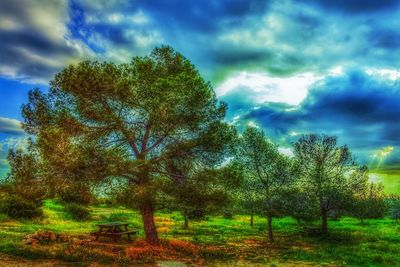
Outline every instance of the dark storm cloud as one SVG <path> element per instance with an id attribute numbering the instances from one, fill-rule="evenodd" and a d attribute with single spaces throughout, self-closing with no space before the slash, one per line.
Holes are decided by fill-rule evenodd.
<path id="1" fill-rule="evenodd" d="M 48 58 L 57 57 L 60 55 L 79 56 L 73 48 L 54 42 L 49 41 L 47 37 L 43 36 L 40 32 L 12 31 L 0 31 L 0 40 L 8 40 L 1 45 L 0 54 L 1 61 L 0 65 L 9 66 L 16 70 L 16 76 L 24 78 L 35 77 L 44 78 L 48 78 L 58 70 L 61 68 L 58 64 L 54 65 L 50 64 L 44 59 Z M 36 56 L 43 57 L 44 61 L 40 62 Z"/>
<path id="2" fill-rule="evenodd" d="M 210 1 L 187 0 L 187 1 L 172 0 L 168 1 L 147 0 L 143 0 L 138 3 L 140 7 L 159 18 L 159 23 L 167 27 L 172 28 L 178 25 L 181 27 L 203 32 L 212 32 L 217 30 L 220 25 L 220 22 L 225 20 L 231 26 L 241 23 L 244 16 L 264 13 L 270 1 L 260 0 L 252 0 L 248 1 L 236 0 Z"/>
<path id="3" fill-rule="evenodd" d="M 389 49 L 393 51 L 399 50 L 400 48 L 400 33 L 395 29 L 390 29 L 374 28 L 371 32 L 369 36 L 368 35 L 371 45 L 378 48 Z"/>
<path id="4" fill-rule="evenodd" d="M 212 51 L 212 55 L 214 60 L 217 64 L 226 65 L 233 65 L 249 63 L 260 63 L 266 60 L 273 58 L 273 53 L 266 51 L 248 50 L 244 49 L 234 48 L 233 49 L 229 49 L 221 51 Z"/>
<path id="5" fill-rule="evenodd" d="M 119 62 L 125 61 L 135 55 L 148 54 L 156 45 L 169 44 L 193 61 L 205 77 L 216 83 L 223 81 L 230 74 L 244 70 L 255 70 L 281 76 L 285 76 L 307 71 L 323 73 L 338 65 L 349 66 L 357 65 L 398 68 L 400 60 L 399 14 L 398 1 L 318 1 L 314 0 L 294 1 L 289 0 L 275 1 L 254 0 L 248 1 L 236 0 L 210 1 L 146 0 L 127 1 L 119 0 L 66 0 L 54 1 L 36 0 L 28 1 L 23 5 L 17 1 L 5 0 L 0 2 L 0 37 L 7 41 L 0 44 L 0 56 L 4 58 L 0 64 L 0 75 L 15 78 L 22 77 L 46 81 L 58 70 L 69 63 L 96 55 L 98 59 Z M 350 16 L 342 12 L 352 12 Z"/>
<path id="6" fill-rule="evenodd" d="M 394 125 L 400 122 L 400 87 L 394 82 L 375 80 L 363 72 L 355 71 L 347 73 L 345 77 L 341 78 L 329 78 L 322 84 L 310 91 L 310 95 L 302 104 L 302 110 L 310 116 L 317 115 L 326 117 L 330 116 L 341 117 L 357 122 L 358 125 L 366 123 L 389 123 Z"/>
<path id="7" fill-rule="evenodd" d="M 332 1 L 328 0 L 306 0 L 305 2 L 313 3 L 319 6 L 323 7 L 327 9 L 334 9 L 340 11 L 355 13 L 366 12 L 373 12 L 391 9 L 392 8 L 398 8 L 400 5 L 400 0 L 336 0 Z"/>
<path id="8" fill-rule="evenodd" d="M 400 86 L 398 82 L 375 76 L 371 76 L 360 71 L 349 71 L 348 73 L 338 77 L 330 77 L 320 82 L 311 89 L 306 99 L 297 107 L 267 103 L 258 109 L 250 111 L 243 117 L 244 121 L 254 121 L 263 127 L 272 138 L 280 141 L 283 136 L 288 144 L 298 139 L 298 134 L 315 132 L 338 136 L 341 143 L 346 143 L 352 148 L 360 159 L 367 161 L 372 152 L 387 146 L 400 146 Z"/>
<path id="9" fill-rule="evenodd" d="M 199 1 L 195 0 L 183 1 L 174 0 L 168 1 L 144 0 L 132 1 L 99 1 L 75 0 L 70 3 L 70 12 L 71 20 L 68 26 L 73 35 L 84 42 L 95 51 L 99 51 L 104 58 L 118 61 L 126 58 L 127 55 L 147 54 L 155 46 L 169 44 L 192 60 L 207 78 L 211 78 L 213 72 L 223 71 L 227 67 L 253 66 L 259 63 L 263 64 L 271 56 L 268 50 L 251 48 L 246 46 L 238 46 L 230 44 L 217 44 L 216 40 L 224 32 L 229 31 L 239 26 L 247 27 L 247 19 L 251 17 L 259 18 L 265 14 L 271 1 L 258 0 L 244 1 L 239 0 L 227 1 Z M 146 22 L 138 23 L 132 18 L 139 14 L 146 18 Z"/>

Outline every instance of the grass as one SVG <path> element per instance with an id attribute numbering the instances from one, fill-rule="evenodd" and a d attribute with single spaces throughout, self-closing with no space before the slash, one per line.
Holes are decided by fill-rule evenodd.
<path id="1" fill-rule="evenodd" d="M 161 238 L 193 243 L 199 249 L 195 263 L 222 265 L 229 266 L 233 264 L 279 266 L 308 266 L 400 266 L 400 225 L 390 219 L 368 220 L 363 224 L 352 218 L 344 218 L 338 221 L 330 221 L 330 235 L 322 237 L 301 236 L 297 223 L 293 219 L 286 217 L 273 220 L 276 242 L 271 244 L 266 241 L 266 219 L 256 216 L 254 226 L 250 228 L 248 216 L 237 215 L 232 219 L 225 219 L 221 216 L 210 216 L 205 221 L 191 222 L 189 230 L 182 230 L 183 218 L 179 213 L 156 213 L 156 221 Z M 90 207 L 91 213 L 91 219 L 85 223 L 71 220 L 61 204 L 54 201 L 46 201 L 44 205 L 44 218 L 31 221 L 14 221 L 0 214 L 0 253 L 32 259 L 60 259 L 64 261 L 75 261 L 82 262 L 99 261 L 105 263 L 116 262 L 124 266 L 127 260 L 121 250 L 112 254 L 105 253 L 89 244 L 85 247 L 77 249 L 75 243 L 52 246 L 44 246 L 39 249 L 23 245 L 22 240 L 24 236 L 43 230 L 47 230 L 79 237 L 87 237 L 89 232 L 96 230 L 98 223 L 113 221 L 125 221 L 130 223 L 130 227 L 138 230 L 138 236 L 143 236 L 141 219 L 138 213 L 121 207 Z M 188 263 L 193 255 L 184 260 Z M 64 251 L 75 251 L 68 254 Z"/>
<path id="2" fill-rule="evenodd" d="M 386 194 L 398 194 L 400 191 L 400 173 L 398 170 L 394 171 L 390 171 L 386 170 L 387 171 L 381 171 L 377 170 L 371 172 L 372 178 L 373 176 L 373 181 L 381 183 L 384 185 L 384 190 Z"/>

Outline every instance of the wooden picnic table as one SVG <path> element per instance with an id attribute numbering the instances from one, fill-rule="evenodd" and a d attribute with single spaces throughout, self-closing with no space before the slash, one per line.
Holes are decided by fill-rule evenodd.
<path id="1" fill-rule="evenodd" d="M 91 233 L 97 238 L 94 240 L 98 241 L 100 236 L 107 237 L 113 239 L 115 243 L 116 242 L 120 239 L 122 235 L 127 235 L 129 241 L 132 241 L 130 237 L 132 235 L 136 234 L 136 231 L 129 230 L 128 227 L 129 223 L 121 222 L 112 222 L 108 223 L 98 224 L 99 230 L 95 232 Z"/>

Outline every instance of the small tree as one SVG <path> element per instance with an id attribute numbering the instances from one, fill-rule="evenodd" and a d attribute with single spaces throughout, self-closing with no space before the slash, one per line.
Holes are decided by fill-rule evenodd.
<path id="1" fill-rule="evenodd" d="M 278 216 L 283 213 L 286 199 L 286 193 L 292 184 L 291 165 L 291 160 L 279 153 L 277 147 L 265 138 L 264 132 L 254 127 L 247 127 L 241 137 L 239 137 L 236 156 L 236 160 L 240 162 L 245 172 L 244 191 L 244 197 L 249 196 L 249 200 L 252 204 L 259 205 L 259 207 L 255 206 L 250 210 L 252 213 L 260 208 L 262 212 L 266 214 L 268 223 L 268 240 L 273 241 L 273 234 L 272 223 L 273 217 Z"/>
<path id="2" fill-rule="evenodd" d="M 398 195 L 392 194 L 394 195 L 390 195 L 387 199 L 387 204 L 389 209 L 390 215 L 390 217 L 396 221 L 397 222 L 400 218 L 400 195 Z"/>
<path id="3" fill-rule="evenodd" d="M 385 200 L 385 196 L 383 192 L 383 186 L 380 184 L 368 183 L 363 190 L 360 190 L 354 197 L 354 207 L 351 214 L 362 221 L 360 222 L 363 223 L 365 219 L 373 219 L 382 218 L 386 215 L 387 207 Z"/>
<path id="4" fill-rule="evenodd" d="M 317 201 L 319 208 L 321 220 L 321 233 L 328 233 L 328 216 L 331 211 L 339 211 L 351 207 L 351 202 L 354 192 L 362 190 L 366 182 L 366 175 L 355 175 L 356 172 L 352 172 L 356 166 L 349 150 L 347 146 L 338 146 L 336 137 L 321 135 L 312 134 L 302 136 L 294 145 L 294 152 L 299 168 L 299 174 L 301 178 L 301 185 L 310 196 L 309 198 Z"/>
<path id="5" fill-rule="evenodd" d="M 302 187 L 298 186 L 294 186 L 287 194 L 288 199 L 287 204 L 285 208 L 286 214 L 292 216 L 299 224 L 306 223 L 310 223 L 316 221 L 319 217 L 319 208 L 318 201 L 316 201 L 314 197 L 307 192 Z"/>
<path id="6" fill-rule="evenodd" d="M 10 150 L 8 156 L 8 161 L 10 165 L 10 173 L 7 179 L 3 183 L 3 189 L 9 194 L 23 199 L 34 204 L 35 206 L 39 207 L 46 196 L 46 187 L 43 181 L 44 173 L 43 163 L 36 148 L 31 140 L 29 140 L 27 150 Z"/>
<path id="7" fill-rule="evenodd" d="M 241 172 L 238 166 L 233 163 L 223 166 L 211 168 L 192 163 L 185 166 L 171 162 L 170 167 L 176 179 L 171 179 L 167 184 L 165 192 L 173 199 L 169 206 L 173 208 L 178 208 L 182 213 L 184 220 L 183 228 L 188 230 L 190 217 L 197 212 L 205 212 L 200 215 L 207 213 L 214 213 L 222 210 L 230 203 L 232 190 L 239 186 L 241 179 Z"/>

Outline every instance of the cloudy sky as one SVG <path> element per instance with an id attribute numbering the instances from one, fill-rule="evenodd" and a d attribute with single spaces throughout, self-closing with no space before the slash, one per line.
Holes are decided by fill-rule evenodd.
<path id="1" fill-rule="evenodd" d="M 55 73 L 67 65 L 86 59 L 126 62 L 131 56 L 148 54 L 155 46 L 166 44 L 171 45 L 192 61 L 206 79 L 211 81 L 219 98 L 229 104 L 228 120 L 240 127 L 250 124 L 264 128 L 270 138 L 278 142 L 285 153 L 290 153 L 290 145 L 303 133 L 317 132 L 338 136 L 341 143 L 349 145 L 360 163 L 368 164 L 373 168 L 400 169 L 400 37 L 400 0 L 344 0 L 330 1 L 306 0 L 302 1 L 284 0 L 104 0 L 0 0 L 0 176 L 6 172 L 5 156 L 8 148 L 23 146 L 25 136 L 19 125 L 21 104 L 27 101 L 27 91 L 36 87 L 47 90 L 48 83 Z"/>

